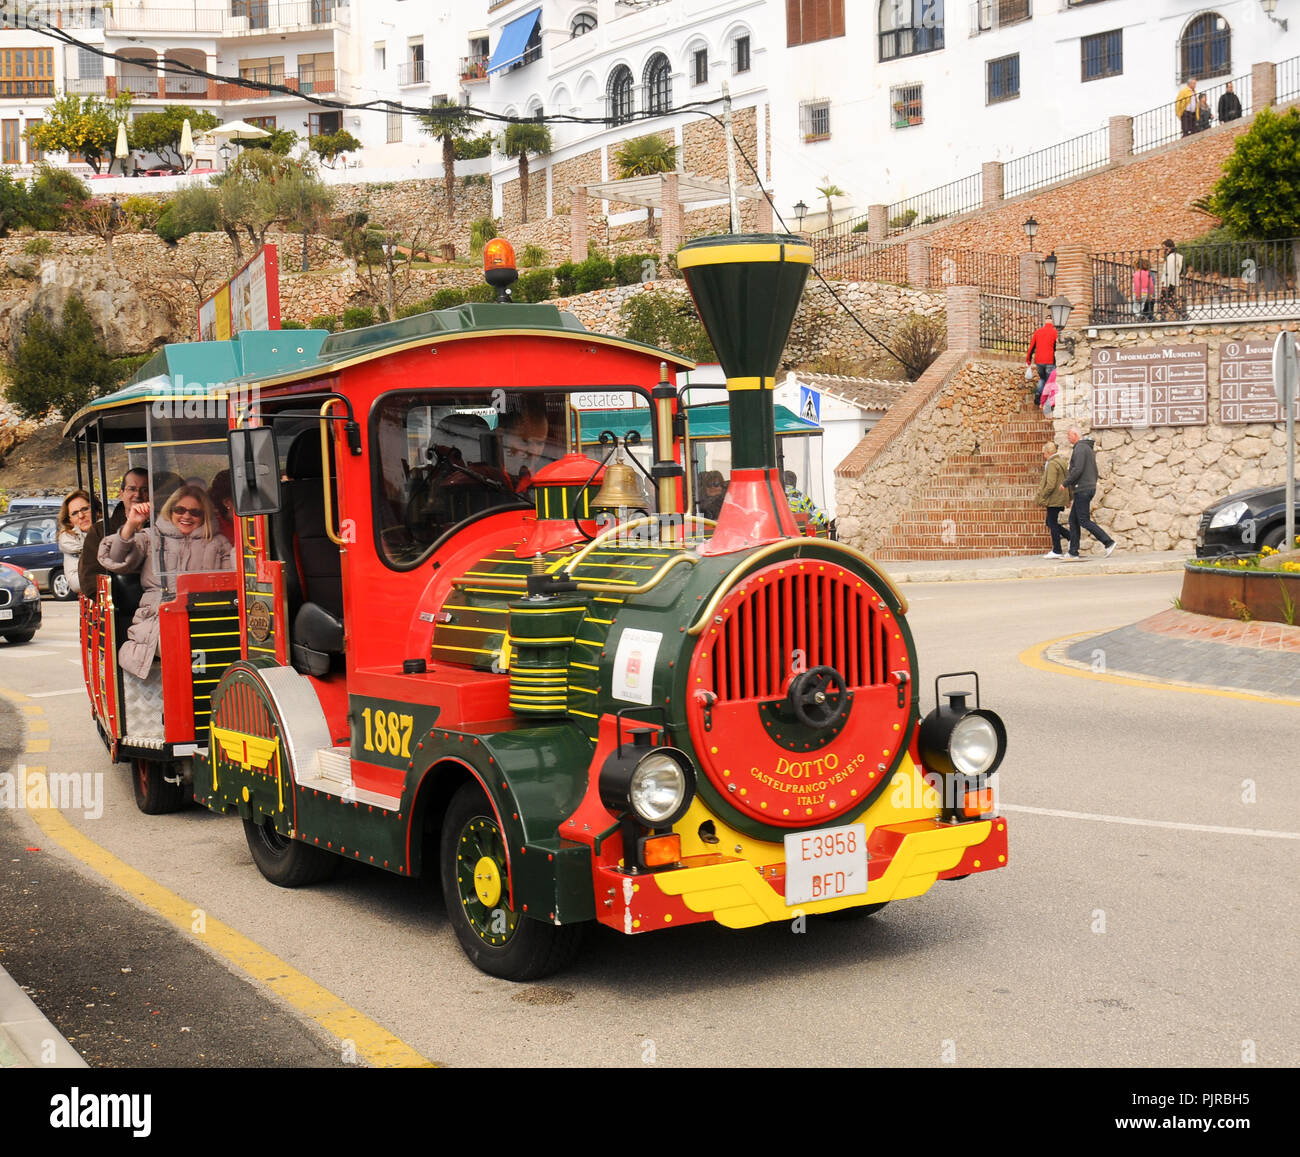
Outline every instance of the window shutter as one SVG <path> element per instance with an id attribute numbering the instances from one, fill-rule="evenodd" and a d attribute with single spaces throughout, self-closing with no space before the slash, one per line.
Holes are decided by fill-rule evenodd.
<path id="1" fill-rule="evenodd" d="M 831 24 L 830 37 L 842 37 L 846 35 L 845 24 L 844 0 L 831 0 L 831 9 L 830 20 Z"/>
<path id="2" fill-rule="evenodd" d="M 804 43 L 802 38 L 801 9 L 803 0 L 786 0 L 787 32 L 787 45 L 791 47 Z"/>

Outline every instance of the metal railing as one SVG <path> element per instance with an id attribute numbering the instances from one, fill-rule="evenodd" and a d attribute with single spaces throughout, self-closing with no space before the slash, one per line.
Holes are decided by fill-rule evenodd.
<path id="1" fill-rule="evenodd" d="M 868 243 L 863 233 L 831 238 L 814 238 L 815 265 L 822 275 L 836 280 L 866 282 L 872 281 L 908 285 L 907 253 L 905 245 Z"/>
<path id="2" fill-rule="evenodd" d="M 1276 66 L 1276 99 L 1278 103 L 1293 100 L 1300 96 L 1300 55 L 1280 62 Z"/>
<path id="3" fill-rule="evenodd" d="M 52 97 L 54 93 L 54 79 L 23 79 L 21 80 L 0 80 L 0 97 L 16 98 L 31 97 Z"/>
<path id="4" fill-rule="evenodd" d="M 1206 322 L 1235 318 L 1269 316 L 1300 317 L 1297 271 L 1300 260 L 1300 238 L 1274 241 L 1245 241 L 1203 245 L 1179 246 L 1172 258 L 1159 248 L 1112 251 L 1092 254 L 1093 299 L 1092 324 L 1134 324 L 1181 321 Z M 1142 288 L 1150 283 L 1138 273 L 1138 262 L 1145 262 L 1152 274 L 1154 296 L 1143 295 Z"/>
<path id="5" fill-rule="evenodd" d="M 1012 297 L 982 293 L 979 298 L 980 320 L 980 349 L 1022 353 L 1027 350 L 1034 331 L 1042 324 L 1044 313 L 1042 305 Z"/>
<path id="6" fill-rule="evenodd" d="M 243 0 L 224 9 L 176 8 L 138 8 L 119 5 L 105 12 L 104 25 L 108 31 L 137 32 L 161 32 L 178 31 L 209 32 L 229 35 L 256 34 L 274 30 L 293 30 L 305 27 L 318 27 L 346 21 L 346 4 L 337 0 Z"/>
<path id="7" fill-rule="evenodd" d="M 459 76 L 461 81 L 475 81 L 487 79 L 487 72 L 488 58 L 484 56 L 461 57 L 459 67 Z"/>
<path id="8" fill-rule="evenodd" d="M 982 201 L 982 175 L 977 173 L 891 204 L 887 208 L 887 236 L 896 236 L 912 229 L 980 208 Z"/>
<path id="9" fill-rule="evenodd" d="M 1102 128 L 1008 161 L 1003 166 L 1004 197 L 1013 197 L 1109 165 L 1109 127 Z"/>
<path id="10" fill-rule="evenodd" d="M 407 61 L 398 67 L 398 85 L 402 86 L 425 83 L 425 63 L 423 59 Z"/>
<path id="11" fill-rule="evenodd" d="M 1133 117 L 1133 142 L 1132 151 L 1135 155 L 1170 143 L 1184 136 L 1180 119 L 1175 111 L 1175 102 L 1171 100 Z M 1206 95 L 1212 118 L 1211 124 L 1218 123 L 1219 101 L 1226 91 L 1227 84 L 1232 83 L 1242 109 L 1241 117 L 1251 115 L 1251 78 L 1248 73 L 1238 77 L 1227 79 L 1217 84 L 1198 88 L 1197 96 Z"/>
<path id="12" fill-rule="evenodd" d="M 956 285 L 977 287 L 991 293 L 1018 297 L 1020 292 L 1019 258 L 1013 255 L 993 253 L 944 247 L 928 247 L 928 284 L 932 287 Z"/>

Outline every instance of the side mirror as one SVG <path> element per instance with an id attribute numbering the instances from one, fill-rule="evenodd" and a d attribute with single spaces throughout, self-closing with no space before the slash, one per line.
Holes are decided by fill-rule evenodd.
<path id="1" fill-rule="evenodd" d="M 237 514 L 242 517 L 275 513 L 280 509 L 281 501 L 279 468 L 273 430 L 269 427 L 240 428 L 229 432 L 228 443 L 234 506 Z"/>

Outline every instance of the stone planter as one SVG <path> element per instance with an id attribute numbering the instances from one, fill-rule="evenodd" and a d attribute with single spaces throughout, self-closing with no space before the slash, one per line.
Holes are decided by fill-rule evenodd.
<path id="1" fill-rule="evenodd" d="M 1182 609 L 1195 613 L 1241 621 L 1242 616 L 1230 600 L 1246 608 L 1252 620 L 1300 624 L 1300 574 L 1219 569 L 1186 565 L 1180 599 Z M 1290 621 L 1286 607 L 1288 597 L 1292 608 Z"/>

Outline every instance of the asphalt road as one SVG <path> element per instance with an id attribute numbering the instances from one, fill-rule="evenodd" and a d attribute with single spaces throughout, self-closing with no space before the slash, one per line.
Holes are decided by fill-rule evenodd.
<path id="1" fill-rule="evenodd" d="M 329 885 L 293 892 L 273 888 L 254 869 L 238 823 L 197 810 L 152 819 L 136 812 L 124 768 L 112 768 L 87 718 L 75 650 L 48 644 L 73 638 L 73 607 L 46 604 L 47 624 L 25 657 L 0 649 L 0 684 L 38 695 L 52 726 L 48 768 L 102 772 L 106 799 L 101 818 L 66 814 L 91 840 L 261 946 L 382 1026 L 427 1059 L 452 1065 L 737 1066 L 1286 1066 L 1300 1061 L 1294 886 L 1299 842 L 1293 791 L 1296 707 L 1104 682 L 1028 666 L 1017 657 L 1029 646 L 1078 632 L 1103 632 L 1168 607 L 1180 576 L 1149 575 L 908 586 L 927 710 L 937 673 L 978 668 L 984 701 L 1005 718 L 1012 746 L 997 779 L 1010 822 L 1010 865 L 891 905 L 872 919 L 843 923 L 809 920 L 801 933 L 784 924 L 741 932 L 700 925 L 631 939 L 597 928 L 571 970 L 542 984 L 519 986 L 478 974 L 457 949 L 435 887 L 350 864 Z M 263 1049 L 267 1009 L 290 1016 L 254 982 L 235 982 L 248 1003 L 233 1017 L 221 1002 L 241 1003 L 227 964 L 213 962 L 201 940 L 166 925 L 145 933 L 149 919 L 114 887 L 55 847 L 25 860 L 19 847 L 35 842 L 29 815 L 1 815 L 0 938 L 10 970 L 69 1035 L 87 1036 L 110 1063 L 142 1063 L 147 1035 L 109 1031 L 123 1004 L 100 1005 L 107 985 L 124 992 L 121 968 L 147 959 L 134 944 L 185 956 L 185 987 L 206 996 L 196 1002 L 155 976 L 134 994 L 157 1023 L 202 1033 L 204 1048 L 187 1053 L 170 1041 L 167 1064 L 246 1064 Z M 16 882 L 55 880 L 78 898 L 64 907 L 12 896 Z M 309 1063 L 315 1028 L 302 1030 L 300 1060 L 287 1037 L 284 1065 Z M 8 940 L 24 923 L 49 950 L 31 951 Z M 12 746 L 14 719 L 3 715 L 0 742 Z M 99 967 L 64 966 L 70 949 Z M 139 1050 L 123 1061 L 120 1035 Z"/>

